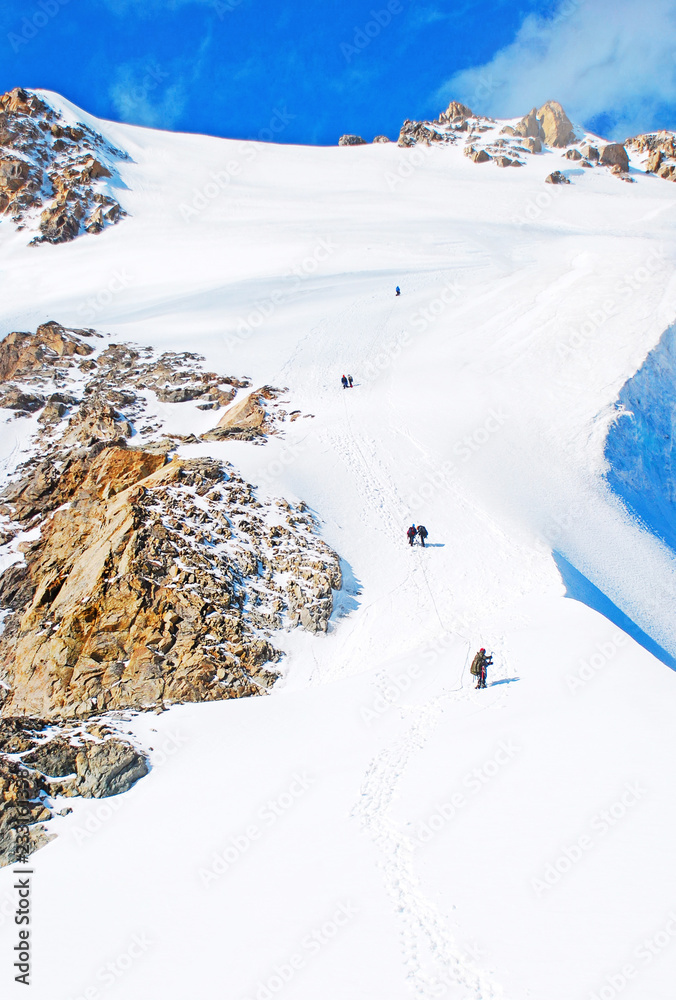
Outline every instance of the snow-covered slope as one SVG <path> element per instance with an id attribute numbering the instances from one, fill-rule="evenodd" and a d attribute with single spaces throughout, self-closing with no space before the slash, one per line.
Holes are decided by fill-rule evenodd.
<path id="1" fill-rule="evenodd" d="M 670 859 L 675 816 L 674 672 L 607 617 L 567 596 L 560 565 L 594 606 L 613 607 L 628 630 L 669 662 L 676 653 L 676 559 L 663 542 L 639 525 L 606 480 L 606 440 L 618 397 L 673 321 L 676 303 L 673 185 L 639 172 L 630 185 L 602 170 L 567 169 L 569 187 L 544 186 L 545 176 L 569 163 L 550 150 L 516 170 L 471 163 L 458 148 L 298 148 L 159 133 L 92 120 L 54 95 L 44 95 L 64 113 L 93 126 L 132 158 L 120 164 L 119 202 L 130 216 L 104 233 L 65 245 L 29 247 L 9 223 L 0 223 L 4 334 L 53 319 L 166 350 L 199 350 L 210 368 L 289 388 L 290 408 L 313 414 L 261 448 L 243 441 L 187 445 L 180 453 L 226 458 L 265 493 L 305 500 L 322 520 L 325 540 L 343 556 L 346 586 L 328 636 L 287 633 L 285 676 L 268 698 L 185 707 L 129 720 L 129 728 L 151 747 L 155 768 L 132 791 L 114 801 L 73 801 L 73 814 L 52 822 L 60 837 L 34 857 L 34 988 L 39 996 L 179 1000 L 190 995 L 261 1000 L 455 998 L 672 998 L 676 881 Z M 0 950 L 8 957 L 15 942 L 11 872 L 0 875 Z M 479 645 L 495 652 L 487 691 L 474 691 L 468 660 Z M 413 519 L 429 529 L 428 549 L 408 547 L 404 530 Z M 11 455 L 19 429 L 5 424 L 2 454 Z M 343 372 L 354 375 L 355 389 L 340 388 Z"/>

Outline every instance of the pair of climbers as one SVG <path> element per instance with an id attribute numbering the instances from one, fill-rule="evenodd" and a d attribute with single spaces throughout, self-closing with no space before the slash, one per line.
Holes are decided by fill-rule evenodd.
<path id="1" fill-rule="evenodd" d="M 353 377 L 350 375 L 342 375 L 341 380 L 342 385 L 344 389 L 349 387 L 353 387 Z"/>
<path id="2" fill-rule="evenodd" d="M 420 525 L 416 527 L 413 523 L 407 530 L 407 536 L 409 540 L 409 543 L 412 547 L 417 536 L 420 540 L 420 544 L 425 548 L 425 540 L 428 536 L 428 531 L 424 526 Z"/>
<path id="3" fill-rule="evenodd" d="M 487 654 L 485 648 L 481 648 L 476 654 L 472 662 L 470 669 L 470 673 L 477 678 L 476 689 L 486 688 L 486 684 L 487 670 L 488 666 L 492 665 L 493 659 L 492 654 Z"/>

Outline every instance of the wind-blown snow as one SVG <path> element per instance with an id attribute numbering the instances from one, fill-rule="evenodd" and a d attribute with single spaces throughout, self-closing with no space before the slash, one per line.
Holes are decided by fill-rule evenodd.
<path id="1" fill-rule="evenodd" d="M 285 680 L 269 698 L 186 707 L 130 720 L 127 727 L 153 748 L 154 770 L 126 796 L 106 802 L 72 800 L 73 813 L 52 823 L 60 837 L 35 856 L 34 990 L 57 1000 L 203 996 L 251 1000 L 447 998 L 585 1000 L 591 996 L 672 1000 L 676 888 L 670 848 L 676 820 L 675 674 L 606 617 L 566 596 L 554 551 L 665 651 L 676 655 L 676 562 L 673 552 L 634 518 L 607 481 L 606 439 L 620 394 L 675 318 L 674 185 L 639 173 L 631 186 L 600 169 L 569 168 L 558 152 L 533 157 L 520 169 L 472 164 L 458 148 L 404 150 L 392 145 L 328 149 L 285 147 L 155 132 L 90 120 L 133 159 L 119 167 L 125 188 L 115 193 L 130 217 L 100 235 L 61 246 L 25 247 L 22 233 L 0 222 L 4 333 L 54 319 L 167 350 L 198 350 L 212 369 L 289 389 L 290 408 L 308 414 L 262 448 L 246 442 L 204 443 L 181 451 L 226 458 L 265 493 L 303 499 L 321 516 L 325 538 L 345 559 L 347 587 L 328 637 L 288 632 Z M 13 941 L 11 872 L 0 881 L 0 950 L 8 957 Z M 487 691 L 474 691 L 468 659 L 481 644 L 495 653 Z M 408 548 L 404 531 L 412 519 L 429 529 L 428 549 Z M 560 189 L 542 183 L 553 169 L 565 169 L 573 183 Z M 9 423 L 2 453 L 12 453 L 14 427 Z M 342 373 L 354 375 L 355 389 L 341 390 Z M 637 949 L 659 937 L 652 959 Z"/>

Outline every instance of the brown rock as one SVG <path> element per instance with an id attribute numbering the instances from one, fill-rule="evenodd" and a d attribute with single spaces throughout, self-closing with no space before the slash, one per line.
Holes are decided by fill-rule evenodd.
<path id="1" fill-rule="evenodd" d="M 599 153 L 598 149 L 594 146 L 588 143 L 581 145 L 581 152 L 583 156 L 587 159 L 591 161 L 599 161 Z"/>
<path id="2" fill-rule="evenodd" d="M 452 100 L 445 111 L 440 114 L 439 119 L 449 121 L 458 118 L 466 119 L 474 117 L 474 114 L 470 108 L 459 102 Z"/>
<path id="3" fill-rule="evenodd" d="M 545 134 L 536 108 L 534 108 L 513 128 L 513 134 L 518 136 L 535 138 L 541 140 L 545 138 Z"/>
<path id="4" fill-rule="evenodd" d="M 570 184 L 570 181 L 564 174 L 559 171 L 555 171 L 546 177 L 545 182 L 552 184 Z"/>
<path id="5" fill-rule="evenodd" d="M 350 134 L 346 134 L 341 136 L 338 142 L 338 146 L 350 146 L 363 145 L 367 144 L 363 138 L 357 135 Z"/>
<path id="6" fill-rule="evenodd" d="M 200 436 L 204 440 L 221 440 L 227 438 L 249 439 L 264 435 L 268 429 L 266 422 L 267 412 L 264 404 L 265 400 L 274 399 L 279 392 L 266 385 L 249 395 L 238 403 L 233 404 L 221 418 L 216 428 Z"/>
<path id="7" fill-rule="evenodd" d="M 523 146 L 531 153 L 536 154 L 542 152 L 542 143 L 540 138 L 532 137 L 526 137 L 523 141 Z"/>
<path id="8" fill-rule="evenodd" d="M 555 101 L 548 101 L 537 112 L 543 131 L 545 144 L 556 147 L 565 147 L 575 140 L 575 136 L 573 126 L 561 105 Z"/>
<path id="9" fill-rule="evenodd" d="M 564 154 L 565 158 L 570 160 L 577 161 L 582 160 L 582 155 L 580 151 L 576 148 L 571 148 Z"/>
<path id="10" fill-rule="evenodd" d="M 383 135 L 378 135 L 373 138 L 373 143 L 388 143 L 391 141 L 390 140 L 387 136 Z"/>
<path id="11" fill-rule="evenodd" d="M 600 164 L 606 166 L 615 167 L 619 167 L 621 172 L 627 172 L 629 168 L 628 154 L 623 144 L 619 143 L 612 143 L 605 146 L 601 152 L 600 159 Z"/>

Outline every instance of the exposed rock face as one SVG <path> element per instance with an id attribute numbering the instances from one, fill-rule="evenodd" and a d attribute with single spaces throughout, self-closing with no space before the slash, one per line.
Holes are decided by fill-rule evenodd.
<path id="1" fill-rule="evenodd" d="M 341 136 L 338 142 L 338 146 L 346 146 L 365 145 L 366 141 L 361 136 L 350 134 L 346 134 Z"/>
<path id="2" fill-rule="evenodd" d="M 83 124 L 69 126 L 54 110 L 32 93 L 17 87 L 0 97 L 0 214 L 7 214 L 16 222 L 36 232 L 33 243 L 46 242 L 57 243 L 69 241 L 86 232 L 95 233 L 116 222 L 124 215 L 119 204 L 103 182 L 114 177 L 116 161 L 127 158 L 125 153 L 113 147 L 100 135 Z M 43 208 L 36 228 L 36 211 Z"/>
<path id="3" fill-rule="evenodd" d="M 420 143 L 426 145 L 433 143 L 454 143 L 456 140 L 455 136 L 451 133 L 439 130 L 433 123 L 421 122 L 406 120 L 403 125 L 398 140 L 399 147 L 411 147 Z"/>
<path id="4" fill-rule="evenodd" d="M 150 770 L 147 759 L 139 750 L 107 726 L 96 723 L 76 726 L 65 724 L 58 733 L 42 719 L 9 717 L 0 718 L 0 868 L 30 855 L 52 839 L 44 824 L 54 815 L 53 796 L 107 797 L 125 792 Z M 28 827 L 28 841 L 20 844 L 17 838 L 18 828 Z M 65 808 L 61 814 L 71 811 Z"/>
<path id="5" fill-rule="evenodd" d="M 124 793 L 130 789 L 137 781 L 148 773 L 149 769 L 146 758 L 131 745 L 114 737 L 97 743 L 86 743 L 78 752 L 75 748 L 74 769 L 76 776 L 71 782 L 64 782 L 58 788 L 58 792 L 63 795 L 76 795 L 86 798 L 102 798 Z"/>
<path id="6" fill-rule="evenodd" d="M 389 143 L 390 139 L 384 135 L 378 135 L 373 138 L 373 143 Z"/>
<path id="7" fill-rule="evenodd" d="M 167 462 L 161 421 L 135 432 L 157 447 L 133 449 L 124 444 L 148 410 L 148 390 L 195 405 L 195 400 L 228 401 L 248 381 L 201 371 L 195 354 L 153 356 L 153 351 L 107 342 L 93 331 L 72 331 L 50 322 L 33 334 L 11 334 L 0 346 L 0 370 L 22 383 L 5 382 L 5 392 L 20 388 L 44 408 L 55 407 L 54 420 L 36 422 L 35 452 L 1 494 L 0 517 L 6 551 L 23 556 L 0 577 L 0 604 L 7 614 L 0 640 L 0 681 L 3 685 L 3 712 L 52 719 L 85 717 L 111 709 L 156 707 L 179 701 L 214 700 L 264 692 L 278 675 L 268 666 L 280 658 L 271 641 L 274 630 L 299 624 L 312 631 L 325 631 L 333 608 L 332 590 L 342 586 L 338 557 L 316 537 L 316 524 L 307 510 L 279 501 L 262 504 L 230 465 L 206 459 Z M 288 417 L 278 401 L 279 391 L 263 386 L 224 413 L 216 437 L 254 437 L 263 441 Z M 40 528 L 40 537 L 16 550 L 12 537 L 27 526 Z"/>
<path id="8" fill-rule="evenodd" d="M 559 171 L 554 171 L 546 177 L 545 182 L 552 184 L 570 184 L 570 180 L 562 173 Z"/>
<path id="9" fill-rule="evenodd" d="M 466 146 L 464 150 L 464 155 L 468 156 L 474 163 L 481 163 L 490 161 L 493 158 L 487 153 L 485 149 L 477 149 L 473 146 Z"/>
<path id="10" fill-rule="evenodd" d="M 541 140 L 545 139 L 545 134 L 536 108 L 534 108 L 511 130 L 513 134 L 526 138 L 529 137 Z"/>
<path id="11" fill-rule="evenodd" d="M 548 101 L 537 112 L 544 135 L 539 137 L 544 139 L 545 144 L 554 147 L 564 147 L 575 141 L 575 133 L 572 125 L 561 105 L 555 101 Z"/>
<path id="12" fill-rule="evenodd" d="M 475 117 L 471 109 L 463 104 L 454 100 L 449 103 L 449 104 L 446 110 L 440 114 L 439 119 L 441 121 L 451 121 L 455 119 L 469 119 Z"/>
<path id="13" fill-rule="evenodd" d="M 583 157 L 590 161 L 595 162 L 599 161 L 599 153 L 598 149 L 594 146 L 588 143 L 581 145 L 580 151 Z"/>
<path id="14" fill-rule="evenodd" d="M 523 139 L 522 145 L 530 152 L 534 154 L 542 152 L 542 142 L 540 138 L 532 137 L 527 137 Z"/>
<path id="15" fill-rule="evenodd" d="M 654 173 L 658 176 L 676 182 L 676 136 L 673 132 L 665 131 L 655 133 L 643 134 L 627 140 L 625 146 L 639 153 L 647 153 L 648 155 L 645 165 L 646 172 Z"/>
<path id="16" fill-rule="evenodd" d="M 277 399 L 281 392 L 287 390 L 278 390 L 268 386 L 264 386 L 232 406 L 223 416 L 215 428 L 202 435 L 202 440 L 222 440 L 228 438 L 234 438 L 242 440 L 248 440 L 265 435 L 273 431 L 268 412 L 265 406 L 266 401 Z"/>
<path id="17" fill-rule="evenodd" d="M 629 165 L 628 154 L 623 144 L 619 143 L 612 143 L 607 145 L 602 149 L 599 161 L 601 165 L 613 167 L 618 166 L 622 172 L 628 171 Z"/>
<path id="18" fill-rule="evenodd" d="M 583 159 L 581 152 L 576 148 L 570 148 L 564 155 L 567 159 L 575 161 L 579 161 Z"/>

